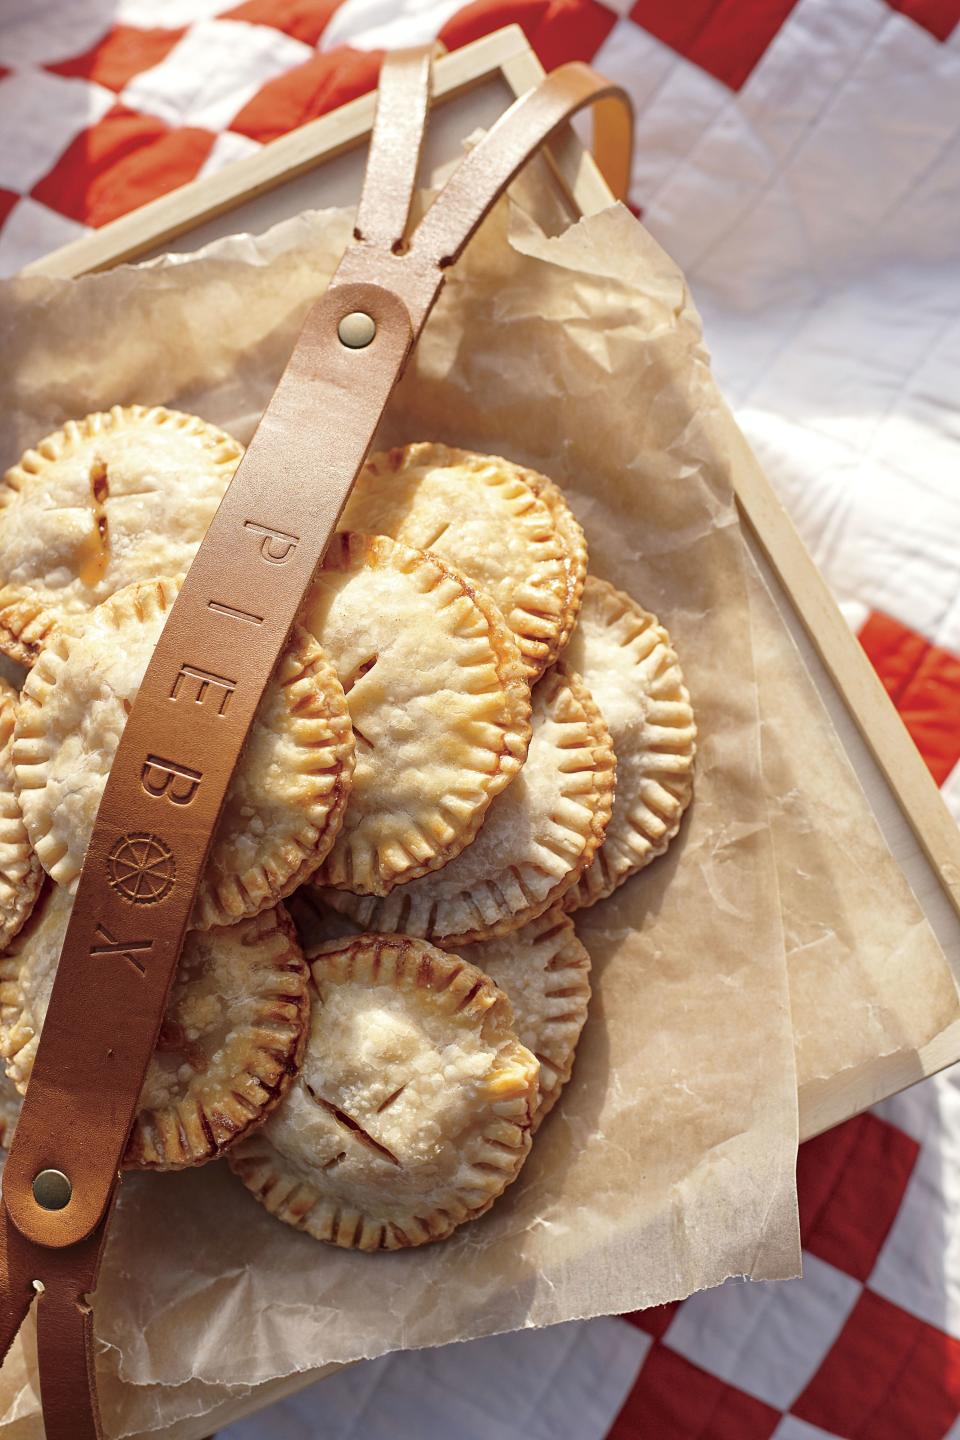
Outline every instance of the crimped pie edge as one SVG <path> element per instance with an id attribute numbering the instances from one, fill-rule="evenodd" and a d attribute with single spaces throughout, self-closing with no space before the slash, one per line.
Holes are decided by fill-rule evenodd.
<path id="1" fill-rule="evenodd" d="M 15 789 L 11 751 L 16 711 L 19 700 L 17 690 L 0 677 L 0 952 L 9 945 L 29 917 L 40 893 L 44 872 L 29 840 Z"/>
<path id="2" fill-rule="evenodd" d="M 658 619 L 629 595 L 604 580 L 589 575 L 584 596 L 584 614 L 596 604 L 607 630 L 619 634 L 622 649 L 632 649 L 638 667 L 655 659 L 656 672 L 652 682 L 658 690 L 667 689 L 668 695 L 655 695 L 652 702 L 659 707 L 660 730 L 674 729 L 677 739 L 669 748 L 650 745 L 648 754 L 663 756 L 661 767 L 644 782 L 644 794 L 627 797 L 628 774 L 624 755 L 620 756 L 618 791 L 606 837 L 592 864 L 564 897 L 564 908 L 572 912 L 608 897 L 628 878 L 665 852 L 679 830 L 683 816 L 692 798 L 697 728 L 688 690 L 668 632 Z M 642 681 L 645 697 L 650 694 L 646 676 Z M 624 802 L 630 807 L 622 814 Z"/>

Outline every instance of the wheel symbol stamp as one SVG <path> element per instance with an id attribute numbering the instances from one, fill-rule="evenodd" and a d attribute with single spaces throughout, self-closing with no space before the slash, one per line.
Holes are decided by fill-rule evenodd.
<path id="1" fill-rule="evenodd" d="M 111 883 L 123 898 L 136 905 L 149 905 L 164 899 L 174 885 L 176 873 L 175 859 L 169 846 L 160 836 L 147 832 L 132 832 L 119 839 L 108 857 L 108 866 Z"/>

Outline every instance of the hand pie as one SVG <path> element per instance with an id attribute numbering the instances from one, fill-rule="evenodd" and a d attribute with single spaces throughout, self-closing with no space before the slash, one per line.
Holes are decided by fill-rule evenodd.
<path id="1" fill-rule="evenodd" d="M 190 924 L 197 929 L 226 924 L 269 907 L 298 884 L 324 859 L 343 817 L 353 766 L 353 738 L 342 687 L 311 635 L 295 630 L 259 707 L 243 755 L 229 787 Z M 157 580 L 124 588 L 94 611 L 53 634 L 24 684 L 15 731 L 14 758 L 16 781 L 27 830 L 44 869 L 60 884 L 74 891 L 109 769 L 141 679 L 181 582 Z M 138 886 L 142 896 L 162 882 L 162 858 L 151 849 L 150 810 L 145 807 L 143 846 L 131 843 L 111 861 L 111 876 L 116 886 Z M 161 767 L 151 767 L 143 782 L 157 790 L 190 787 L 190 775 L 172 776 Z M 202 682 L 188 674 L 175 680 L 188 696 Z"/>
<path id="2" fill-rule="evenodd" d="M 531 489 L 530 472 L 506 460 L 429 443 L 417 443 L 372 456 L 362 470 L 339 523 L 342 530 L 383 534 L 419 550 L 428 550 L 440 556 L 493 600 L 516 637 L 531 684 L 555 659 L 574 622 L 579 595 L 573 592 L 569 581 L 567 547 L 549 508 Z M 585 558 L 585 542 L 578 526 L 579 542 Z"/>
<path id="3" fill-rule="evenodd" d="M 537 1101 L 537 1061 L 515 1036 L 509 1001 L 484 974 L 460 959 L 405 937 L 363 935 L 325 945 L 311 960 L 314 995 L 308 1044 L 299 1076 L 267 1125 L 231 1151 L 230 1166 L 271 1213 L 319 1239 L 364 1250 L 391 1250 L 445 1238 L 456 1226 L 483 1213 L 516 1176 L 530 1148 L 530 1120 Z"/>
<path id="4" fill-rule="evenodd" d="M 505 992 L 512 1005 L 517 1036 L 540 1063 L 539 1102 L 533 1121 L 534 1132 L 555 1104 L 572 1072 L 576 1047 L 587 1016 L 590 994 L 590 956 L 575 934 L 573 922 L 557 906 L 513 933 L 457 949 L 460 957 L 484 972 Z"/>
<path id="5" fill-rule="evenodd" d="M 18 696 L 16 690 L 0 678 L 0 951 L 6 948 L 31 913 L 43 882 L 43 871 L 30 843 L 15 789 L 12 756 L 12 743 Z"/>
<path id="6" fill-rule="evenodd" d="M 0 649 L 23 664 L 31 664 L 55 625 L 86 612 L 129 583 L 186 571 L 244 451 L 241 446 L 223 431 L 194 416 L 156 407 L 133 405 L 71 421 L 27 451 L 0 481 L 0 552 L 6 557 L 0 594 Z"/>
<path id="7" fill-rule="evenodd" d="M 595 860 L 564 898 L 564 908 L 572 910 L 606 897 L 628 877 L 666 850 L 691 799 L 697 734 L 688 691 L 667 631 L 635 601 L 606 582 L 591 576 L 587 580 L 579 621 L 568 648 L 569 662 L 582 674 L 609 727 L 617 757 L 617 788 L 612 817 Z"/>
<path id="8" fill-rule="evenodd" d="M 614 791 L 615 759 L 609 736 L 599 712 L 583 682 L 560 661 L 538 684 L 533 691 L 533 731 L 527 761 L 517 779 L 493 804 L 475 842 L 441 870 L 398 887 L 386 898 L 359 897 L 325 887 L 321 892 L 322 900 L 368 929 L 425 936 L 449 948 L 515 930 L 553 905 L 575 882 L 594 856 L 610 817 Z"/>
<path id="9" fill-rule="evenodd" d="M 124 1163 L 132 1168 L 175 1169 L 208 1161 L 264 1118 L 284 1093 L 299 1062 L 308 1029 L 308 972 L 290 920 L 280 907 L 228 928 L 188 933 L 154 1053 L 150 1061 Z M 7 1063 L 7 1073 L 21 1095 L 26 1092 L 73 901 L 64 889 L 52 886 L 0 964 L 0 1053 Z"/>
<path id="10" fill-rule="evenodd" d="M 513 780 L 525 758 L 530 734 L 530 696 L 518 647 L 497 608 L 442 560 L 379 536 L 335 535 L 305 608 L 303 620 L 338 671 L 345 692 L 357 743 L 356 770 L 342 829 L 320 872 L 324 883 L 361 894 L 386 895 L 395 885 L 443 866 L 472 840 L 492 799 Z"/>

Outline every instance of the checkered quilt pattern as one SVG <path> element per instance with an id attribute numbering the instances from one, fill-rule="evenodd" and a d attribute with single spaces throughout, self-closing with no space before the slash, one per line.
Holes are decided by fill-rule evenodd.
<path id="1" fill-rule="evenodd" d="M 373 86 L 382 49 L 440 37 L 451 50 L 508 22 L 519 22 L 547 68 L 573 58 L 589 60 L 632 92 L 638 119 L 632 198 L 648 227 L 684 267 L 703 314 L 721 384 L 956 814 L 960 808 L 960 0 L 305 0 L 5 0 L 0 12 L 0 267 L 5 273 L 176 186 L 210 172 Z M 781 1285 L 732 1284 L 661 1309 L 368 1362 L 227 1431 L 234 1440 L 830 1440 L 960 1440 L 960 1083 L 946 1075 L 926 1083 L 802 1147 L 798 1165 L 805 1276 Z"/>

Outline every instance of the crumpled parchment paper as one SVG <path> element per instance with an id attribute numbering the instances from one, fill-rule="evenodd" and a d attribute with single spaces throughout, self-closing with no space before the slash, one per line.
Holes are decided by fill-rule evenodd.
<path id="1" fill-rule="evenodd" d="M 752 574 L 731 491 L 728 415 L 717 394 L 683 277 L 633 219 L 618 206 L 548 237 L 525 209 L 500 205 L 455 270 L 388 410 L 383 442 L 429 437 L 503 453 L 541 468 L 566 488 L 587 530 L 593 568 L 659 613 L 680 650 L 701 729 L 695 802 L 669 854 L 577 922 L 594 962 L 595 995 L 573 1079 L 518 1181 L 489 1215 L 439 1247 L 372 1257 L 336 1251 L 278 1224 L 218 1164 L 178 1175 L 128 1177 L 123 1185 L 95 1304 L 104 1408 L 110 1433 L 204 1434 L 190 1417 L 271 1378 L 386 1351 L 664 1302 L 732 1276 L 789 1277 L 799 1268 L 795 1200 L 796 1080 L 779 891 L 791 885 L 795 856 L 777 872 L 764 773 L 750 603 Z M 0 292 L 0 464 L 70 416 L 119 402 L 160 402 L 199 412 L 247 440 L 284 363 L 307 305 L 323 288 L 349 233 L 350 214 L 330 211 L 298 217 L 261 238 L 218 242 L 199 255 L 68 281 L 21 277 Z M 38 1434 L 31 1366 L 18 1345 L 0 1376 L 0 1430 L 14 1437 Z M 808 680 L 775 623 L 768 635 L 787 695 Z"/>

